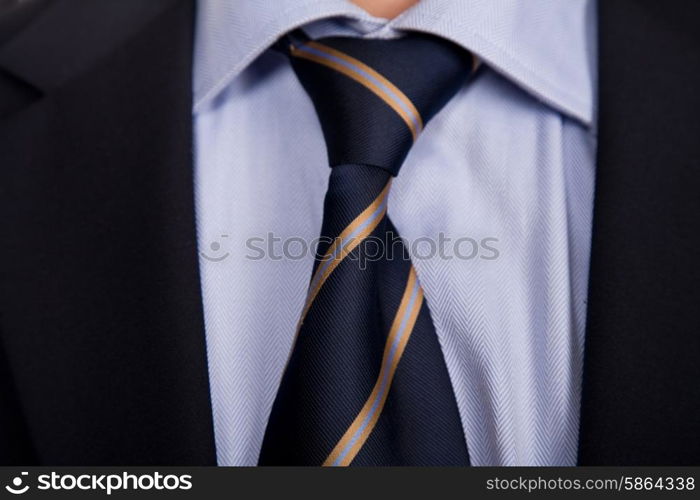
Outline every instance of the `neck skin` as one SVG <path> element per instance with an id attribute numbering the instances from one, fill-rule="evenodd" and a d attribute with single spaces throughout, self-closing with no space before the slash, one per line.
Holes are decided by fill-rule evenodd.
<path id="1" fill-rule="evenodd" d="M 366 11 L 373 16 L 388 19 L 392 19 L 415 4 L 420 0 L 352 0 L 352 2 Z"/>

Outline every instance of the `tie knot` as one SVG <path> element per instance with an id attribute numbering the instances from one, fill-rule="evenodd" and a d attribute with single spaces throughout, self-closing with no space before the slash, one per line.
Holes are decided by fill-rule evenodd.
<path id="1" fill-rule="evenodd" d="M 324 133 L 330 165 L 357 164 L 370 165 L 384 169 L 393 175 L 397 174 L 413 143 L 426 124 L 452 97 L 468 78 L 474 65 L 472 55 L 467 51 L 441 38 L 422 34 L 410 34 L 401 38 L 388 40 L 339 37 L 330 37 L 312 41 L 293 41 L 288 48 L 294 70 L 314 105 Z"/>

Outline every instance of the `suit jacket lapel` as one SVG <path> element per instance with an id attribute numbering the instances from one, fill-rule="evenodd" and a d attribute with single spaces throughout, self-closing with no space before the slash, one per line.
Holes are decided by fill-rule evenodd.
<path id="1" fill-rule="evenodd" d="M 698 250 L 700 243 L 697 219 L 700 209 L 700 92 L 700 48 L 696 23 L 700 10 L 697 2 L 675 2 L 672 8 L 654 0 L 607 0 L 599 2 L 599 78 L 599 143 L 580 439 L 580 464 L 588 465 L 698 464 L 700 458 L 700 336 Z"/>
<path id="2" fill-rule="evenodd" d="M 38 90 L 22 110 L 0 120 L 0 233 L 4 235 L 0 251 L 0 337 L 19 400 L 18 409 L 27 425 L 36 461 L 51 464 L 215 464 L 215 457 L 194 221 L 191 145 L 191 70 L 193 2 L 189 0 L 150 0 L 146 2 L 69 0 L 53 2 L 36 20 L 0 48 L 0 67 L 14 79 Z"/>

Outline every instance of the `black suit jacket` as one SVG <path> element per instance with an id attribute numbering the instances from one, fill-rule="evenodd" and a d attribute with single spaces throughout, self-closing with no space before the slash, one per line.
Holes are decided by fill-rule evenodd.
<path id="1" fill-rule="evenodd" d="M 194 6 L 192 0 L 32 0 L 22 9 L 5 9 L 0 22 L 0 462 L 14 464 L 215 464 L 215 451 L 208 380 L 193 209 L 191 87 Z M 700 12 L 696 0 L 606 0 L 599 2 L 599 140 L 581 420 L 580 464 L 700 464 L 700 274 L 697 260 L 700 247 L 700 41 L 696 27 Z"/>

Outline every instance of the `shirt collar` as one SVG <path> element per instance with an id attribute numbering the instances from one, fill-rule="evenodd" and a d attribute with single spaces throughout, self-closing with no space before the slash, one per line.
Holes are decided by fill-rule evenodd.
<path id="1" fill-rule="evenodd" d="M 194 100 L 195 112 L 202 108 L 278 38 L 290 30 L 324 18 L 342 17 L 369 22 L 385 22 L 387 30 L 413 30 L 432 33 L 453 41 L 477 54 L 490 67 L 549 105 L 589 125 L 594 119 L 594 93 L 596 77 L 596 45 L 595 0 L 528 0 L 423 0 L 396 18 L 388 22 L 374 18 L 347 0 L 199 0 L 196 31 L 194 70 Z"/>

